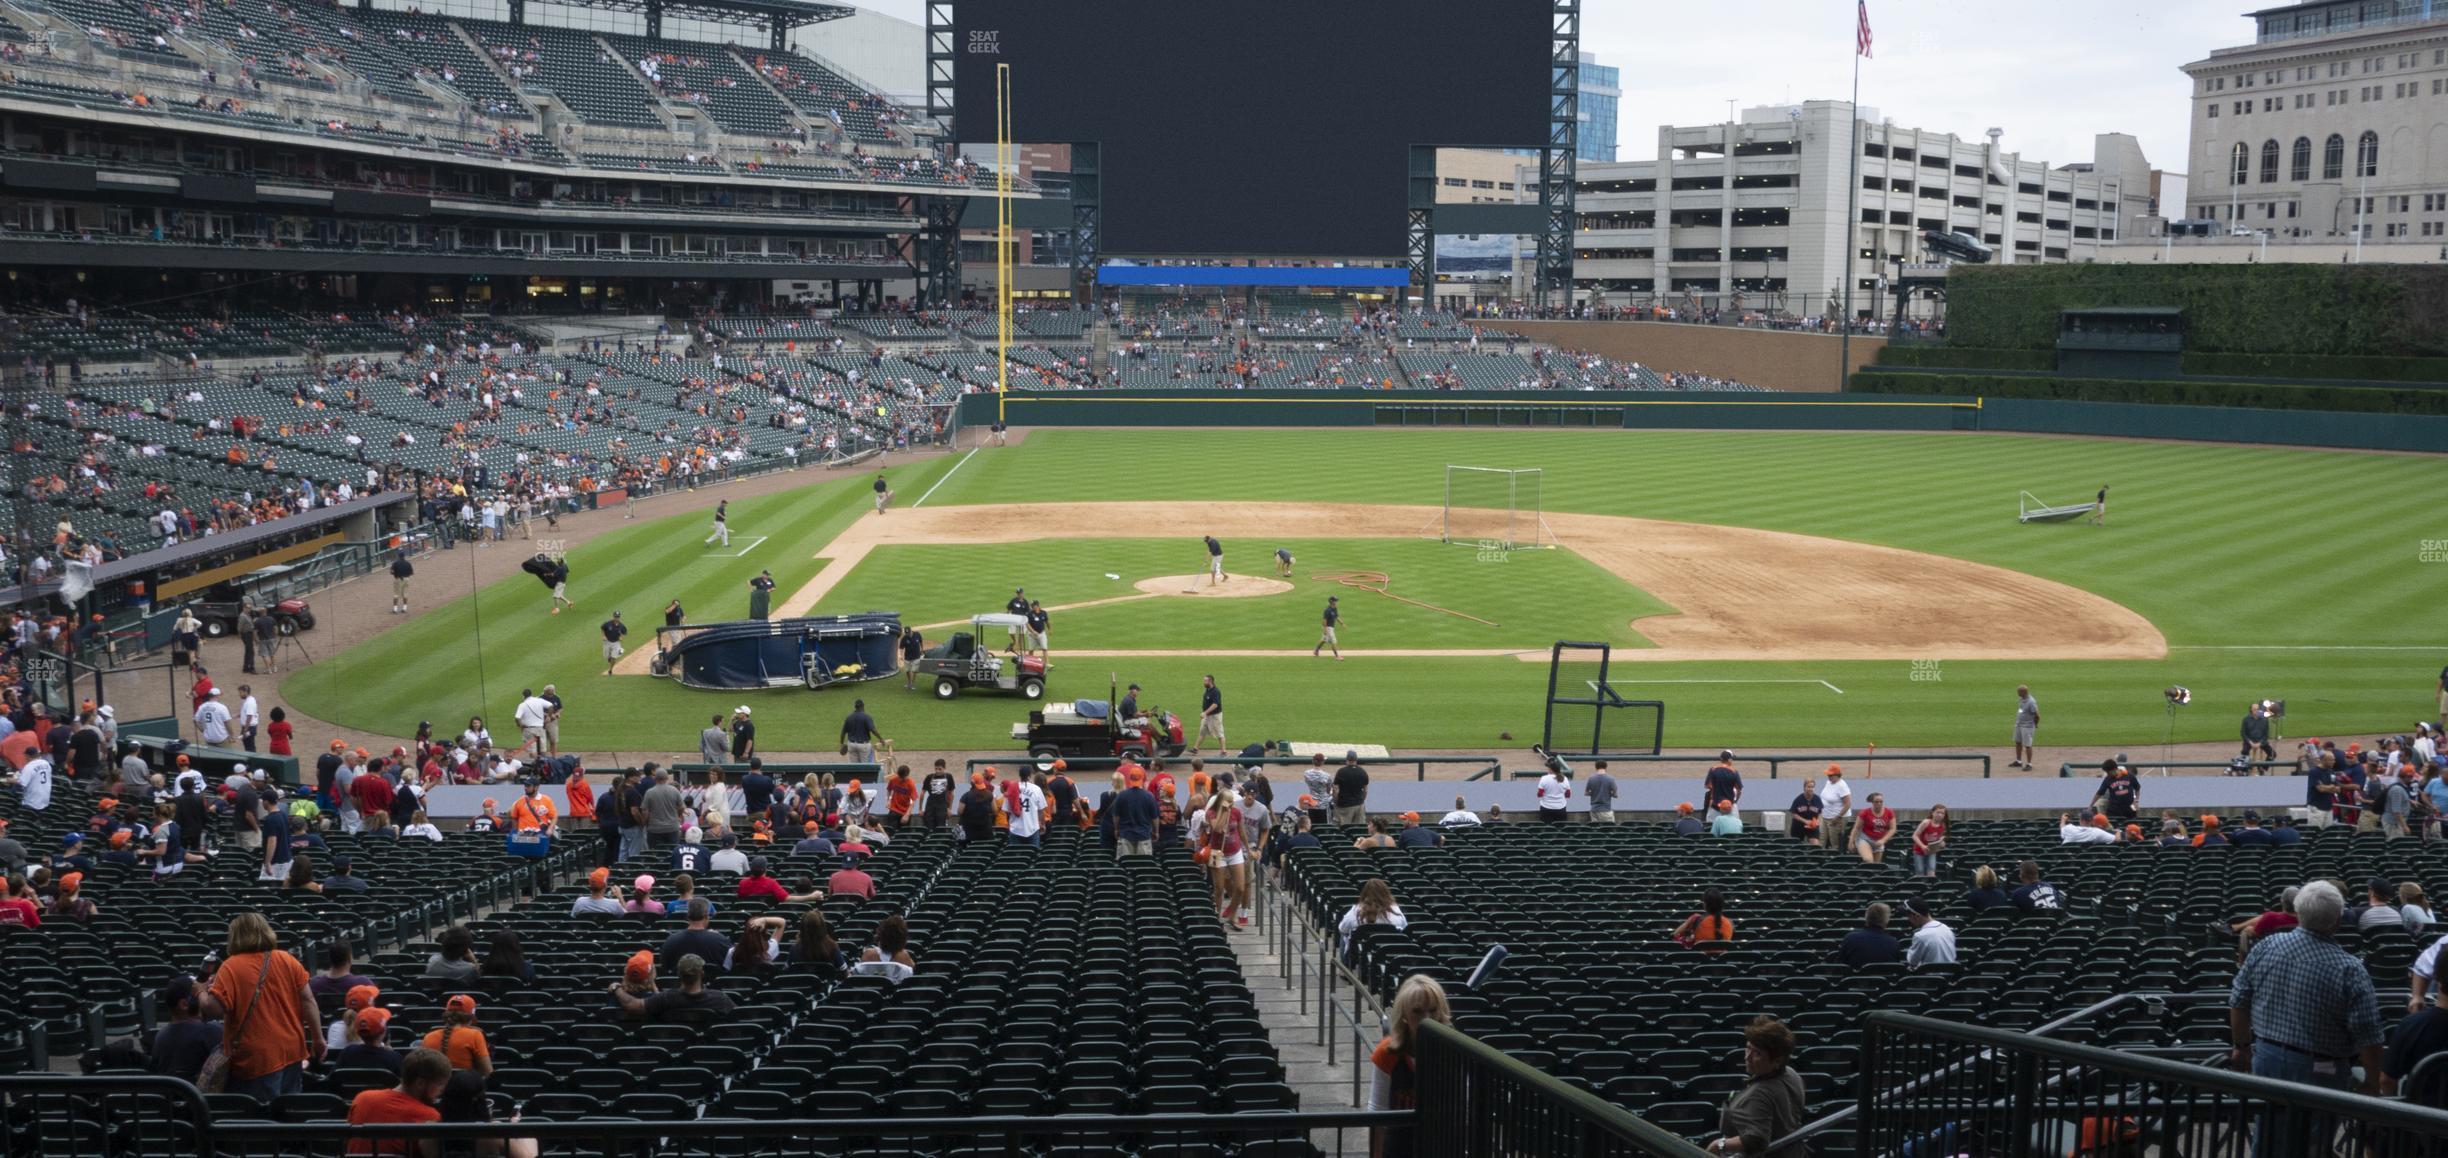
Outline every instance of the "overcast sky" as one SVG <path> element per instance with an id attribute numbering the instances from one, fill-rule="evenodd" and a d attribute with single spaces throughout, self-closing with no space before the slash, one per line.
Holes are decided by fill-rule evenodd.
<path id="1" fill-rule="evenodd" d="M 1869 0 L 1875 55 L 1862 66 L 1862 103 L 1903 125 L 1979 138 L 1989 126 L 2003 128 L 2006 149 L 2053 163 L 2090 160 L 2094 133 L 2119 130 L 2136 135 L 2155 166 L 2184 169 L 2189 89 L 2177 66 L 2207 56 L 2209 49 L 2251 42 L 2253 27 L 2239 13 L 2263 5 L 2235 0 L 2067 0 L 2018 4 L 1979 0 Z M 1737 4 L 1668 5 L 1648 0 L 1584 0 L 1584 47 L 1623 72 L 1619 159 L 1653 158 L 1657 125 L 1708 123 L 1725 117 L 1728 98 L 1744 106 L 1845 98 L 1849 89 L 1855 10 L 1852 0 L 1752 0 Z M 904 19 L 923 22 L 922 0 L 850 0 Z"/>

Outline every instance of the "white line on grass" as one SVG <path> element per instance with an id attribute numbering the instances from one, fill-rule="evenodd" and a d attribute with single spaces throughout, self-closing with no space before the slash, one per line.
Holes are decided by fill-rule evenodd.
<path id="1" fill-rule="evenodd" d="M 2386 651 L 2421 651 L 2428 652 L 2448 650 L 2448 644 L 2436 645 L 2171 645 L 2170 650 L 2306 651 L 2343 651 L 2347 652 Z"/>
<path id="2" fill-rule="evenodd" d="M 758 536 L 745 542 L 737 551 L 731 552 L 706 555 L 702 558 L 737 558 L 744 557 L 749 551 L 768 540 L 769 536 Z"/>
<path id="3" fill-rule="evenodd" d="M 1635 680 L 1609 680 L 1613 684 L 1818 684 L 1839 695 L 1845 694 L 1842 689 L 1823 679 L 1639 679 Z M 1595 693 L 1599 688 L 1596 680 L 1588 680 L 1587 683 Z"/>
<path id="4" fill-rule="evenodd" d="M 972 457 L 982 448 L 974 448 L 961 458 L 961 460 L 915 501 L 910 505 L 913 509 L 922 505 L 945 482 L 949 480 Z"/>

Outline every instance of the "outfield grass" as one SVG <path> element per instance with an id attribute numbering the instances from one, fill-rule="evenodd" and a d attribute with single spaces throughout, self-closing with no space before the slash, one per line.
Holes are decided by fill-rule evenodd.
<path id="1" fill-rule="evenodd" d="M 1056 648 L 1130 649 L 1307 648 L 1318 642 L 1322 606 L 1329 595 L 1339 596 L 1348 620 L 1347 646 L 1377 648 L 1543 648 L 1559 639 L 1602 641 L 1633 647 L 1651 646 L 1629 627 L 1631 619 L 1674 610 L 1569 550 L 1507 552 L 1502 563 L 1480 560 L 1474 552 L 1429 540 L 1355 539 L 1269 541 L 1295 554 L 1294 590 L 1276 595 L 1227 598 L 1155 597 L 1052 613 L 1049 633 Z M 817 605 L 820 613 L 897 609 L 906 624 L 944 623 L 1002 609 L 1015 585 L 1050 608 L 1136 594 L 1135 580 L 1186 573 L 1203 553 L 1184 554 L 1184 540 L 1097 539 L 990 545 L 894 545 L 877 548 Z M 1320 572 L 1371 570 L 1392 575 L 1391 593 L 1493 622 L 1483 623 L 1311 578 Z M 1276 575 L 1270 553 L 1259 575 Z"/>
<path id="2" fill-rule="evenodd" d="M 2159 688 L 2183 682 L 2198 696 L 2177 720 L 2177 740 L 2230 738 L 2246 698 L 2286 698 L 2289 737 L 2403 730 L 2434 713 L 2433 685 L 2448 649 L 2437 611 L 2448 565 L 2418 563 L 2423 539 L 2448 539 L 2432 512 L 2448 476 L 2439 458 L 1995 435 L 1470 430 L 1038 432 L 1019 445 L 895 470 L 895 489 L 913 500 L 955 465 L 927 505 L 1128 500 L 1438 503 L 1444 463 L 1544 468 L 1547 509 L 1738 525 L 1865 541 L 1996 564 L 2086 588 L 2148 616 L 2176 649 L 2163 662 L 1945 662 L 1934 681 L 1903 663 L 1666 663 L 1620 674 L 1644 681 L 1794 680 L 1798 683 L 1640 682 L 1626 691 L 1670 702 L 1668 743 L 1763 747 L 2004 745 L 2016 682 L 2032 683 L 2044 707 L 2043 745 L 2149 745 L 2167 728 Z M 702 515 L 640 524 L 591 543 L 571 557 L 578 616 L 546 617 L 544 590 L 523 576 L 486 591 L 481 606 L 491 714 L 504 718 L 521 684 L 556 680 L 570 699 L 568 733 L 590 749 L 686 751 L 702 716 L 738 700 L 638 678 L 602 679 L 592 627 L 611 600 L 643 628 L 675 592 L 699 620 L 741 614 L 754 566 L 773 566 L 786 593 L 815 571 L 814 549 L 863 511 L 858 480 L 733 505 L 739 533 L 775 536 L 743 561 L 704 560 Z M 1181 659 L 1058 663 L 1053 696 L 1102 695 L 1109 670 L 1178 709 L 1192 706 L 1201 673 L 1225 686 L 1234 738 L 1355 739 L 1418 747 L 1477 746 L 1536 736 L 1545 670 L 1495 659 Z M 1018 582 L 1052 602 L 1117 593 L 1102 574 L 1184 573 L 1188 542 L 1150 544 L 1166 561 L 1129 570 L 1099 562 L 1124 541 L 880 550 L 826 607 L 881 606 L 930 622 L 996 609 Z M 393 734 L 476 706 L 463 605 L 395 630 L 285 686 L 289 701 L 321 717 Z M 1306 646 L 1318 598 L 1306 592 L 1181 611 L 1184 600 L 1151 600 L 1068 613 L 1056 621 L 1057 646 Z M 940 706 L 873 684 L 885 732 L 915 747 L 1004 747 L 1021 702 L 978 695 Z M 847 696 L 777 693 L 757 698 L 764 744 L 776 750 L 828 750 Z M 1525 634 L 1589 623 L 1587 563 L 1556 552 L 1559 599 L 1521 612 Z M 2112 483 L 2110 526 L 2016 524 L 2015 491 L 2078 502 Z M 1304 574 L 1330 557 L 1463 550 L 1380 540 L 1296 546 Z M 1462 610 L 1473 567 L 1407 563 Z M 1366 595 L 1354 608 L 1376 647 L 1387 616 Z M 1181 642 L 1186 627 L 1257 640 Z M 1403 622 L 1423 638 L 1476 625 Z M 1510 608 L 1540 589 L 1473 595 Z"/>

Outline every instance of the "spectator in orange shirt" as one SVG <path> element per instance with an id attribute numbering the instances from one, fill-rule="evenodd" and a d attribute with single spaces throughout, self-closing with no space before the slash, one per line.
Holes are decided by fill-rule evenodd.
<path id="1" fill-rule="evenodd" d="M 523 786 L 524 794 L 513 803 L 510 814 L 514 829 L 521 832 L 540 830 L 551 832 L 555 826 L 556 815 L 551 800 L 541 794 L 539 783 L 532 778 L 525 781 Z"/>
<path id="2" fill-rule="evenodd" d="M 482 1030 L 476 1027 L 476 1000 L 469 994 L 457 994 L 449 998 L 445 1008 L 445 1022 L 443 1027 L 430 1032 L 422 1039 L 421 1045 L 440 1054 L 455 1068 L 466 1069 L 486 1076 L 494 1072 L 488 1042 Z"/>
<path id="3" fill-rule="evenodd" d="M 891 819 L 891 826 L 896 830 L 907 825 L 918 798 L 918 786 L 907 765 L 899 765 L 885 785 L 888 812 Z"/>
<path id="4" fill-rule="evenodd" d="M 564 785 L 568 804 L 573 820 L 591 820 L 595 818 L 593 789 L 585 780 L 583 770 L 573 770 Z"/>
<path id="5" fill-rule="evenodd" d="M 442 1116 L 433 1103 L 440 1097 L 453 1072 L 450 1061 L 435 1050 L 420 1048 L 409 1051 L 401 1062 L 400 1083 L 395 1089 L 369 1089 L 356 1094 L 347 1117 L 350 1125 L 437 1123 Z M 433 1141 L 415 1142 L 399 1138 L 359 1138 L 351 1140 L 347 1152 L 352 1155 L 386 1155 L 439 1154 L 439 1145 Z"/>

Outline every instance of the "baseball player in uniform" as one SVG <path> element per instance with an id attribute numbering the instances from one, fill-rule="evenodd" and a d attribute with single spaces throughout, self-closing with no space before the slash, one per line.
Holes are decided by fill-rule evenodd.
<path id="1" fill-rule="evenodd" d="M 893 493 L 890 489 L 881 469 L 873 481 L 873 489 L 875 496 L 875 510 L 879 515 L 885 512 Z"/>
<path id="2" fill-rule="evenodd" d="M 1337 596 L 1330 596 L 1322 614 L 1322 630 L 1320 642 L 1313 649 L 1313 657 L 1318 656 L 1325 649 L 1332 649 L 1336 660 L 1341 662 L 1337 632 L 1341 617 Z"/>
<path id="3" fill-rule="evenodd" d="M 1203 538 L 1208 555 L 1211 586 L 1223 582 L 1227 577 L 1223 565 L 1223 549 L 1219 541 L 1212 535 L 1208 535 Z"/>
<path id="4" fill-rule="evenodd" d="M 728 546 L 730 542 L 730 532 L 727 522 L 727 500 L 720 500 L 713 515 L 713 524 L 712 531 L 704 542 L 709 545 L 719 541 L 721 545 Z"/>

